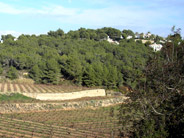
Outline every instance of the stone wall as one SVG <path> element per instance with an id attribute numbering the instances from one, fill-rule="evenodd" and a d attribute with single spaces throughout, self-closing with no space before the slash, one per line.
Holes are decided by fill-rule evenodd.
<path id="1" fill-rule="evenodd" d="M 41 100 L 65 100 L 76 99 L 86 97 L 93 97 L 106 96 L 105 90 L 103 89 L 95 89 L 93 90 L 88 90 L 76 92 L 62 93 L 22 93 L 23 95 L 33 98 Z"/>
<path id="2" fill-rule="evenodd" d="M 24 112 L 41 111 L 59 110 L 67 110 L 72 109 L 87 108 L 104 107 L 119 104 L 124 103 L 127 98 L 127 97 L 122 96 L 120 97 L 116 97 L 108 99 L 98 100 L 81 101 L 75 102 L 70 102 L 52 103 L 20 103 L 4 104 L 0 104 L 0 113 L 20 113 Z"/>

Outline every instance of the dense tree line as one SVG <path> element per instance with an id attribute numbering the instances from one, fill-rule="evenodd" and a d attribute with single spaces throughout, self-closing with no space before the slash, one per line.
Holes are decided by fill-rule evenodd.
<path id="1" fill-rule="evenodd" d="M 168 37 L 171 41 L 166 43 L 162 49 L 160 53 L 155 53 L 148 61 L 143 74 L 142 79 L 140 79 L 134 93 L 130 93 L 129 104 L 125 104 L 121 106 L 120 111 L 120 123 L 122 123 L 122 130 L 121 135 L 130 137 L 145 138 L 179 138 L 184 137 L 184 83 L 184 42 L 181 38 L 179 31 L 173 31 L 174 33 Z"/>
<path id="2" fill-rule="evenodd" d="M 2 36 L 3 43 L 0 44 L 0 73 L 5 72 L 8 74 L 7 77 L 12 79 L 17 77 L 11 77 L 11 73 L 7 72 L 14 72 L 14 76 L 16 73 L 15 69 L 19 71 L 24 70 L 29 71 L 29 77 L 35 80 L 36 83 L 49 83 L 56 84 L 60 83 L 61 78 L 69 80 L 79 85 L 92 86 L 106 86 L 111 88 L 115 88 L 124 84 L 135 87 L 137 80 L 141 75 L 147 60 L 152 53 L 151 49 L 140 42 L 136 42 L 132 40 L 121 39 L 121 35 L 128 33 L 132 34 L 133 32 L 129 30 L 121 32 L 122 31 L 112 28 L 104 28 L 95 30 L 91 29 L 80 28 L 79 30 L 75 31 L 70 31 L 67 33 L 60 29 L 56 31 L 51 31 L 46 35 L 21 35 L 15 41 L 13 36 L 9 35 Z M 107 42 L 106 40 L 107 36 L 114 40 L 119 41 L 119 45 Z"/>

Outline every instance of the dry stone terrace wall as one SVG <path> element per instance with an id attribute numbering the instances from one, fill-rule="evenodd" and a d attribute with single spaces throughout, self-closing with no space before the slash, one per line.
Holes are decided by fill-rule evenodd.
<path id="1" fill-rule="evenodd" d="M 73 86 L 73 87 L 69 89 L 70 86 L 64 86 L 60 85 L 56 86 L 52 85 L 43 85 L 27 84 L 23 84 L 5 83 L 0 83 L 0 94 L 13 93 L 20 93 L 26 96 L 37 99 L 42 100 L 63 100 L 76 99 L 86 97 L 93 97 L 106 96 L 105 90 L 103 89 L 99 89 L 89 90 L 88 88 L 82 87 L 77 87 Z"/>
<path id="2" fill-rule="evenodd" d="M 23 95 L 33 98 L 41 100 L 63 100 L 76 99 L 86 97 L 93 97 L 106 96 L 105 90 L 103 89 L 96 89 L 94 90 L 88 90 L 76 92 L 64 93 L 22 93 Z"/>
<path id="3" fill-rule="evenodd" d="M 127 98 L 128 97 L 120 96 L 122 97 L 117 97 L 108 99 L 98 100 L 81 101 L 75 102 L 70 102 L 52 103 L 24 103 L 14 104 L 16 103 L 8 104 L 0 104 L 0 113 L 16 113 L 41 111 L 59 110 L 67 110 L 74 109 L 85 108 L 89 108 L 104 107 L 119 104 L 124 103 Z"/>
<path id="4" fill-rule="evenodd" d="M 73 102 L 75 101 L 68 102 L 60 101 L 62 100 L 66 100 L 77 99 L 85 97 L 105 97 L 106 93 L 104 89 L 96 89 L 92 90 L 80 88 L 75 89 L 71 90 L 77 92 L 73 92 L 69 91 L 70 92 L 63 91 L 64 89 L 60 86 L 54 86 L 40 85 L 18 84 L 4 83 L 0 83 L 0 94 L 12 93 L 16 93 L 18 92 L 26 96 L 45 101 L 49 100 L 50 101 L 55 100 L 53 101 L 59 100 L 59 102 L 55 102 L 49 103 L 51 102 L 41 103 L 16 103 L 0 104 L 0 113 L 25 112 L 41 111 L 60 110 L 66 109 L 66 110 L 70 109 L 87 108 L 101 107 L 114 105 L 124 103 L 127 98 L 121 95 L 120 97 L 120 95 L 116 97 L 107 97 L 107 99 L 91 100 L 85 101 L 81 101 Z"/>

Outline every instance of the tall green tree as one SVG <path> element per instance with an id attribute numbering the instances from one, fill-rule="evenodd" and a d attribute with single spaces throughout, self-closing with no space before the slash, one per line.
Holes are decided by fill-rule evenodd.
<path id="1" fill-rule="evenodd" d="M 45 71 L 44 69 L 44 79 L 47 83 L 58 84 L 61 76 L 60 73 L 59 65 L 58 64 L 55 60 L 56 59 L 50 59 L 48 60 L 47 61 L 46 65 L 47 67 Z"/>
<path id="2" fill-rule="evenodd" d="M 87 65 L 89 66 L 85 69 L 84 75 L 83 73 L 83 81 L 84 85 L 89 86 L 87 87 L 94 86 L 96 85 L 95 80 L 96 82 L 96 78 L 95 71 L 91 65 Z"/>
<path id="3" fill-rule="evenodd" d="M 6 77 L 12 80 L 16 79 L 17 77 L 18 79 L 18 73 L 16 69 L 16 67 L 15 69 L 12 65 L 8 70 L 6 74 Z"/>
<path id="4" fill-rule="evenodd" d="M 29 72 L 29 77 L 33 79 L 36 83 L 41 83 L 42 78 L 43 74 L 42 70 L 37 66 L 39 65 L 34 65 Z"/>
<path id="5" fill-rule="evenodd" d="M 82 84 L 83 67 L 82 67 L 80 59 L 77 57 L 77 53 L 73 53 L 67 57 L 65 55 L 65 61 L 60 61 L 62 62 L 61 71 L 65 78 L 72 80 L 78 84 L 80 84 L 78 85 Z"/>

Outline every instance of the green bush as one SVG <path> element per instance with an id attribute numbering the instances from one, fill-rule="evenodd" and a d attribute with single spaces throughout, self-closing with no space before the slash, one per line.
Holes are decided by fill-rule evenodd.
<path id="1" fill-rule="evenodd" d="M 18 78 L 18 73 L 16 69 L 16 67 L 15 69 L 12 65 L 7 72 L 6 77 L 12 80 Z"/>

